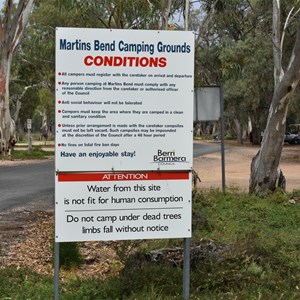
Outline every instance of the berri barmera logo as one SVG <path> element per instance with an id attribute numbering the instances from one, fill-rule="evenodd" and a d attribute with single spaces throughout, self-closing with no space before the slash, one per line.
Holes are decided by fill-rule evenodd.
<path id="1" fill-rule="evenodd" d="M 158 149 L 157 152 L 157 154 L 153 156 L 153 163 L 157 163 L 160 165 L 173 165 L 176 163 L 187 163 L 187 158 L 184 156 L 177 156 L 175 150 L 171 151 L 165 151 Z"/>

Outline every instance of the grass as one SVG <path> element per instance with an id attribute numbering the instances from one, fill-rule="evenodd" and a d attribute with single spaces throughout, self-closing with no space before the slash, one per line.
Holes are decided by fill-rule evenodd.
<path id="1" fill-rule="evenodd" d="M 200 245 L 206 242 L 214 246 L 209 250 L 218 249 L 219 244 L 224 246 L 212 256 L 208 256 L 193 262 L 191 270 L 191 276 L 190 299 L 205 299 L 209 300 L 218 299 L 286 299 L 293 300 L 300 299 L 300 241 L 299 237 L 300 227 L 300 190 L 289 194 L 279 191 L 262 198 L 235 191 L 223 193 L 217 190 L 196 193 L 193 204 L 193 234 L 192 245 Z M 108 299 L 139 300 L 182 299 L 182 269 L 169 264 L 153 264 L 144 259 L 144 254 L 147 249 L 143 248 L 140 252 L 125 263 L 125 267 L 119 274 L 102 281 L 94 279 L 84 279 L 74 278 L 61 283 L 61 299 Z M 38 275 L 29 270 L 1 269 L 0 274 L 0 299 L 51 299 L 53 295 L 53 281 L 51 277 Z M 169 247 L 173 244 L 178 245 L 178 240 L 147 241 L 147 248 L 151 249 L 165 245 Z"/>
<path id="2" fill-rule="evenodd" d="M 27 149 L 25 150 L 21 150 L 17 148 L 15 148 L 10 158 L 10 159 L 14 160 L 18 159 L 18 160 L 37 159 L 45 159 L 50 156 L 52 156 L 54 155 L 54 151 L 46 151 L 41 148 L 43 147 L 39 145 L 36 145 L 32 146 L 29 152 L 29 154 Z"/>
<path id="3" fill-rule="evenodd" d="M 53 282 L 51 277 L 47 276 L 41 276 L 34 273 L 29 270 L 18 270 L 11 268 L 6 269 L 0 269 L 0 300 L 19 300 L 24 299 L 41 300 L 50 299 L 54 297 L 52 295 L 53 291 Z"/>
<path id="4" fill-rule="evenodd" d="M 289 194 L 279 191 L 264 198 L 257 197 L 246 194 L 222 194 L 213 190 L 208 193 L 199 194 L 194 205 L 194 210 L 199 210 L 205 213 L 207 221 L 195 234 L 203 238 L 211 239 L 219 243 L 225 243 L 231 247 L 223 254 L 222 261 L 204 266 L 204 270 L 196 275 L 197 281 L 206 268 L 207 273 L 202 282 L 203 294 L 220 299 L 298 299 L 300 295 L 299 287 L 300 279 L 298 272 L 300 265 L 300 242 L 299 238 L 300 218 L 300 191 Z M 289 199 L 298 199 L 295 204 L 290 203 Z"/>

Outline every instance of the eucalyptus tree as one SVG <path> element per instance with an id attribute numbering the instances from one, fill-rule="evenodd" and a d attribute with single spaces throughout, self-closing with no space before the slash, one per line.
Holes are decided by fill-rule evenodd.
<path id="1" fill-rule="evenodd" d="M 225 118 L 226 122 L 231 128 L 234 123 L 239 143 L 242 143 L 242 137 L 243 127 L 248 126 L 249 118 L 252 122 L 253 133 L 260 132 L 259 128 L 263 126 L 264 117 L 260 119 L 262 104 L 260 101 L 263 97 L 257 93 L 264 88 L 258 89 L 256 88 L 263 83 L 260 79 L 250 78 L 254 74 L 265 74 L 266 65 L 254 61 L 256 56 L 260 61 L 261 55 L 260 47 L 263 46 L 268 57 L 271 47 L 271 42 L 268 47 L 264 47 L 267 43 L 266 34 L 262 33 L 266 26 L 267 19 L 265 17 L 268 13 L 263 4 L 257 1 L 235 0 L 222 1 L 208 0 L 203 0 L 200 9 L 201 13 L 200 18 L 197 43 L 196 60 L 196 79 L 198 83 L 208 85 L 224 83 L 225 111 Z M 262 103 L 266 103 L 266 98 L 264 98 Z M 259 136 L 259 134 L 254 134 L 254 137 Z M 259 138 L 253 140 L 259 142 Z M 258 45 L 260 41 L 263 45 Z M 256 62 L 252 67 L 252 62 Z M 260 71 L 257 70 L 261 67 Z"/>
<path id="2" fill-rule="evenodd" d="M 300 19 L 299 15 L 300 7 L 299 1 L 295 2 L 298 6 L 286 6 L 288 12 L 283 27 L 281 23 L 282 12 L 280 5 L 283 1 L 277 0 L 273 0 L 273 23 L 272 27 L 274 67 L 274 91 L 265 129 L 261 146 L 259 151 L 252 161 L 251 168 L 249 191 L 256 194 L 264 194 L 270 191 L 274 191 L 278 187 L 285 189 L 285 178 L 279 166 L 283 145 L 284 134 L 286 127 L 286 119 L 292 96 L 299 83 L 300 77 Z M 284 47 L 284 39 L 289 30 L 294 38 L 294 47 L 289 55 Z"/>
<path id="3" fill-rule="evenodd" d="M 33 6 L 34 0 L 19 0 L 17 5 L 14 5 L 13 0 L 5 0 L 3 14 L 1 15 L 0 26 L 0 53 L 1 57 L 0 68 L 0 120 L 1 142 L 0 152 L 8 153 L 10 146 L 11 137 L 14 136 L 14 124 L 11 118 L 9 103 L 9 88 L 11 68 L 14 53 L 15 53 L 19 45 L 23 33 L 29 18 Z"/>

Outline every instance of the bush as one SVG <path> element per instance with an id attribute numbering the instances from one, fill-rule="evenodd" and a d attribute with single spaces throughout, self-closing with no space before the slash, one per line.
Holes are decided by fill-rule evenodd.
<path id="1" fill-rule="evenodd" d="M 70 242 L 66 243 L 60 243 L 59 246 L 59 259 L 60 267 L 62 267 L 67 270 L 69 270 L 73 268 L 77 268 L 82 264 L 83 260 L 81 255 L 80 252 L 79 244 L 75 242 Z"/>

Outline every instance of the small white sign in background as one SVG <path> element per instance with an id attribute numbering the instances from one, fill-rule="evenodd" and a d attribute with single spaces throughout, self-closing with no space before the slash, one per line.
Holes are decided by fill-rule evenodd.
<path id="1" fill-rule="evenodd" d="M 191 237 L 191 172 L 124 172 L 122 173 L 64 173 L 56 175 L 56 181 L 55 230 L 56 242 L 104 240 L 121 240 L 167 238 Z"/>
<path id="2" fill-rule="evenodd" d="M 209 86 L 207 87 L 198 88 L 195 90 L 194 97 L 194 121 L 205 121 L 212 120 L 216 121 L 220 119 L 220 109 L 221 111 L 220 102 L 220 86 Z"/>
<path id="3" fill-rule="evenodd" d="M 31 129 L 32 127 L 32 119 L 27 119 L 27 129 Z"/>
<path id="4" fill-rule="evenodd" d="M 73 28 L 57 28 L 56 33 L 56 171 L 79 171 L 177 170 L 190 170 L 192 166 L 194 63 L 194 36 L 193 32 L 175 31 L 158 31 Z"/>

